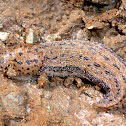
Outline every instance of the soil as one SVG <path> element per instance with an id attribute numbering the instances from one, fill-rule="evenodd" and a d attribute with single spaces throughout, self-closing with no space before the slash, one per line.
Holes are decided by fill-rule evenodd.
<path id="1" fill-rule="evenodd" d="M 58 41 L 68 39 L 77 39 L 82 40 L 97 41 L 104 44 L 110 48 L 126 61 L 126 4 L 125 0 L 57 0 L 0 0 L 0 47 L 9 46 L 14 46 L 20 43 L 24 43 L 28 41 L 27 36 L 29 35 L 29 31 L 33 31 L 34 43 L 40 43 L 50 41 Z M 99 110 L 95 108 L 92 104 L 96 99 L 100 99 L 103 95 L 99 90 L 99 88 L 86 81 L 82 86 L 83 92 L 79 86 L 81 81 L 78 77 L 74 83 L 72 83 L 73 78 L 68 78 L 70 85 L 64 84 L 64 79 L 56 77 L 54 78 L 50 78 L 51 84 L 47 84 L 44 88 L 38 87 L 35 79 L 30 79 L 26 81 L 18 81 L 6 78 L 1 72 L 0 77 L 0 126 L 68 126 L 126 126 L 126 103 L 123 103 L 122 108 L 115 110 Z"/>

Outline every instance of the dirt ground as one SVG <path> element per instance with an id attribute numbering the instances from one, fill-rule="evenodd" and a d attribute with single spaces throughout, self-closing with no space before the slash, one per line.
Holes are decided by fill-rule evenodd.
<path id="1" fill-rule="evenodd" d="M 110 48 L 126 61 L 126 4 L 125 0 L 0 0 L 0 46 L 14 46 L 20 43 L 28 42 L 27 36 L 29 35 L 29 31 L 33 31 L 34 43 L 38 42 L 40 43 L 50 41 L 58 41 L 66 39 L 74 39 L 96 41 L 104 44 Z M 97 89 L 88 82 L 84 85 L 83 93 L 79 94 L 80 88 L 77 87 L 76 83 L 79 83 L 80 79 L 74 84 L 72 84 L 67 87 L 63 85 L 63 79 L 56 77 L 51 79 L 51 84 L 46 86 L 43 88 L 38 88 L 37 85 L 36 80 L 32 79 L 25 81 L 15 81 L 11 79 L 5 78 L 1 72 L 0 77 L 0 126 L 126 126 L 126 103 L 123 104 L 122 108 L 115 110 L 98 110 L 91 105 L 97 99 L 103 96 Z"/>

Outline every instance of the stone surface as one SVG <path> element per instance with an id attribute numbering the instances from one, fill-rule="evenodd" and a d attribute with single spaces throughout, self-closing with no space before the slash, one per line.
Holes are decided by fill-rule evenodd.
<path id="1" fill-rule="evenodd" d="M 112 0 L 86 0 L 93 3 L 103 4 L 107 4 L 106 5 L 110 4 Z"/>

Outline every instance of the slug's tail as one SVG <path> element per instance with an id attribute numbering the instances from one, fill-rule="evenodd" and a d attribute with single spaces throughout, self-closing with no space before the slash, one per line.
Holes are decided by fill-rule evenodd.
<path id="1" fill-rule="evenodd" d="M 121 89 L 117 92 L 116 90 L 116 93 L 112 91 L 109 91 L 112 93 L 109 93 L 101 100 L 93 104 L 96 105 L 94 106 L 101 108 L 107 108 L 107 109 L 111 108 L 109 109 L 113 108 L 117 108 L 121 106 L 126 99 L 125 89 Z"/>

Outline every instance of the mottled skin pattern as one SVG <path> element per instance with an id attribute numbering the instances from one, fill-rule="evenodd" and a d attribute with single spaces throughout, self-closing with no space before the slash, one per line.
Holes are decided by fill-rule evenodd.
<path id="1" fill-rule="evenodd" d="M 16 76 L 20 76 L 25 75 L 29 76 L 40 75 L 44 72 L 49 76 L 58 76 L 62 77 L 73 76 L 78 77 L 85 78 L 93 82 L 102 88 L 106 91 L 106 95 L 105 96 L 102 100 L 97 103 L 94 104 L 97 106 L 103 108 L 108 108 L 112 106 L 114 106 L 122 102 L 122 101 L 125 97 L 126 77 L 126 66 L 123 60 L 119 57 L 107 47 L 99 43 L 95 42 L 84 41 L 70 40 L 72 41 L 67 40 L 65 41 L 64 41 L 44 43 L 40 45 L 21 44 L 16 47 L 13 47 L 5 49 L 0 54 L 0 64 L 2 71 L 6 74 L 9 68 L 13 68 L 16 72 Z"/>

